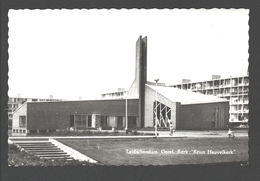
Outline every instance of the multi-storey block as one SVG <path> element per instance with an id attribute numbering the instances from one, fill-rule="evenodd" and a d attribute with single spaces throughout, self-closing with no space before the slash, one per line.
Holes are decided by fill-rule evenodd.
<path id="1" fill-rule="evenodd" d="M 244 76 L 240 76 L 225 78 L 220 78 L 220 76 L 214 76 L 216 75 L 212 76 L 212 80 L 200 81 L 192 82 L 186 79 L 181 84 L 171 85 L 171 87 L 175 87 L 181 89 L 190 90 L 194 92 L 197 92 L 208 95 L 214 95 L 221 98 L 225 98 L 229 100 L 230 108 L 230 112 L 229 123 L 236 125 L 247 125 L 249 116 L 248 117 L 249 109 L 248 103 L 249 105 L 249 99 L 248 95 L 249 91 L 249 80 L 248 75 Z"/>

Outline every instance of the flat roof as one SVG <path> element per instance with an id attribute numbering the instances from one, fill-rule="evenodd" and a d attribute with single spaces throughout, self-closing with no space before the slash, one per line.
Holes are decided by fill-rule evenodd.
<path id="1" fill-rule="evenodd" d="M 27 103 L 31 104 L 44 103 L 56 103 L 71 102 L 95 102 L 110 101 L 125 101 L 125 99 L 123 98 L 110 98 L 108 99 L 98 99 L 82 100 L 71 100 L 55 101 L 42 101 L 26 102 Z M 129 98 L 126 100 L 138 100 L 138 98 Z"/>

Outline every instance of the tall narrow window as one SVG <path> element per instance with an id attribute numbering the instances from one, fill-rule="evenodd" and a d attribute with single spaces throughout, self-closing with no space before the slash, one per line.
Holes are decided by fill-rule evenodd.
<path id="1" fill-rule="evenodd" d="M 219 108 L 213 108 L 213 114 L 212 127 L 214 128 L 218 128 L 224 126 L 221 124 L 223 124 L 221 120 L 222 120 L 221 117 L 221 109 Z"/>
<path id="2" fill-rule="evenodd" d="M 87 119 L 88 121 L 88 127 L 91 127 L 92 125 L 92 116 L 89 115 Z"/>
<path id="3" fill-rule="evenodd" d="M 117 127 L 123 127 L 123 117 L 122 116 L 118 116 L 117 123 Z"/>
<path id="4" fill-rule="evenodd" d="M 70 115 L 70 127 L 74 127 L 74 115 Z"/>
<path id="5" fill-rule="evenodd" d="M 19 127 L 26 127 L 26 116 L 20 116 L 19 119 Z"/>

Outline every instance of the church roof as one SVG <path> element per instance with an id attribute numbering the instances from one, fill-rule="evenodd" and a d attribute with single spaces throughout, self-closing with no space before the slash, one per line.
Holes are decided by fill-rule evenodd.
<path id="1" fill-rule="evenodd" d="M 217 97 L 212 95 L 206 95 L 199 93 L 193 92 L 190 90 L 184 90 L 176 88 L 164 86 L 157 86 L 157 88 L 153 85 L 147 85 L 147 84 L 145 85 L 156 91 L 157 89 L 158 94 L 160 94 L 170 100 L 174 102 L 179 102 L 183 105 L 188 104 L 199 104 L 206 103 L 225 102 L 229 102 L 229 100 L 228 99 L 220 98 Z"/>

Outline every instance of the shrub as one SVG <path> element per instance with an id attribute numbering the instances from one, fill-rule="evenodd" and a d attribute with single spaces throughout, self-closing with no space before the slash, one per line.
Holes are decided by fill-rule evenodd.
<path id="1" fill-rule="evenodd" d="M 136 130 L 132 130 L 132 134 L 134 135 L 138 135 L 138 132 Z"/>
<path id="2" fill-rule="evenodd" d="M 102 127 L 102 130 L 112 130 L 112 127 Z"/>
<path id="3" fill-rule="evenodd" d="M 13 144 L 9 144 L 8 146 L 8 150 L 11 151 L 19 151 L 19 149 L 17 145 Z"/>

